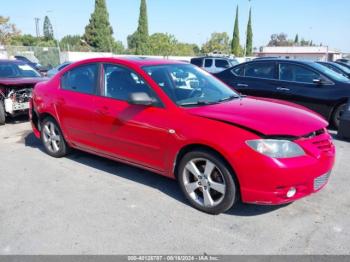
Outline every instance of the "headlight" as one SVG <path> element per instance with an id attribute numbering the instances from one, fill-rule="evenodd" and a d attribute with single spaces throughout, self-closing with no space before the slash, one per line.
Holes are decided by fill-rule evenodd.
<path id="1" fill-rule="evenodd" d="M 251 140 L 246 142 L 249 147 L 262 154 L 268 156 L 272 158 L 289 158 L 301 156 L 305 155 L 304 151 L 300 146 L 293 142 L 286 140 L 281 140 L 265 139 L 267 140 L 261 139 L 263 140 Z"/>

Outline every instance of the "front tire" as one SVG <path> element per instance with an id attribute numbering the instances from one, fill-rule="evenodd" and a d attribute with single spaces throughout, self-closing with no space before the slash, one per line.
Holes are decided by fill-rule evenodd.
<path id="1" fill-rule="evenodd" d="M 56 121 L 52 118 L 48 117 L 43 120 L 43 121 L 41 125 L 41 139 L 47 154 L 55 158 L 59 158 L 63 157 L 68 154 L 69 150 L 69 148 L 65 140 L 62 132 L 59 126 Z"/>
<path id="2" fill-rule="evenodd" d="M 197 150 L 188 153 L 181 159 L 178 170 L 177 176 L 180 187 L 185 196 L 192 206 L 201 211 L 214 215 L 222 213 L 228 210 L 233 206 L 237 199 L 237 186 L 234 179 L 234 175 L 228 165 L 216 154 L 205 150 Z"/>
<path id="3" fill-rule="evenodd" d="M 4 125 L 6 120 L 6 116 L 4 104 L 2 100 L 0 100 L 0 125 Z"/>

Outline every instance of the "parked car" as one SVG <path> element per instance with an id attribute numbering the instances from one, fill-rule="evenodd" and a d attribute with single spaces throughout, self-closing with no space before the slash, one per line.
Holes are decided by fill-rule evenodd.
<path id="1" fill-rule="evenodd" d="M 336 62 L 346 64 L 350 66 L 350 60 L 348 59 L 339 59 L 337 60 L 336 61 Z"/>
<path id="2" fill-rule="evenodd" d="M 195 208 L 213 214 L 224 212 L 233 206 L 240 198 L 243 202 L 259 204 L 281 204 L 291 202 L 321 190 L 327 184 L 335 159 L 335 149 L 331 137 L 326 129 L 328 123 L 318 115 L 297 105 L 255 98 L 243 97 L 208 73 L 193 65 L 174 61 L 164 60 L 98 58 L 78 62 L 65 68 L 47 82 L 38 84 L 34 91 L 31 107 L 31 118 L 34 134 L 41 139 L 47 153 L 54 157 L 64 157 L 73 148 L 143 168 L 177 180 L 184 195 Z M 192 88 L 184 88 L 184 82 L 187 78 Z"/>
<path id="3" fill-rule="evenodd" d="M 29 101 L 35 84 L 39 82 L 44 80 L 37 71 L 25 63 L 20 61 L 12 60 L 0 60 L 0 126 L 5 124 L 6 117 L 11 116 L 13 117 L 22 114 L 27 114 L 29 107 Z"/>
<path id="4" fill-rule="evenodd" d="M 43 75 L 47 75 L 46 74 L 49 69 L 49 67 L 45 67 L 38 63 L 32 61 L 26 57 L 25 56 L 21 56 L 17 55 L 16 57 L 15 55 L 15 59 L 23 62 L 29 65 L 39 72 Z"/>
<path id="5" fill-rule="evenodd" d="M 52 69 L 47 72 L 47 77 L 51 78 L 52 77 L 60 71 L 71 64 L 71 62 L 65 62 L 60 65 Z"/>
<path id="6" fill-rule="evenodd" d="M 218 73 L 228 68 L 230 68 L 240 63 L 235 58 L 231 58 L 219 56 L 207 56 L 203 57 L 191 58 L 191 64 L 193 64 L 204 69 L 205 70 L 210 73 Z"/>
<path id="7" fill-rule="evenodd" d="M 341 65 L 349 69 L 350 69 L 350 64 L 344 62 L 338 61 L 336 61 L 336 63 Z"/>
<path id="8" fill-rule="evenodd" d="M 318 63 L 325 66 L 342 75 L 350 79 L 350 68 L 347 67 L 341 64 L 340 64 L 333 62 L 316 62 Z"/>
<path id="9" fill-rule="evenodd" d="M 220 79 L 241 93 L 248 95 L 285 100 L 299 104 L 309 108 L 320 114 L 336 128 L 339 128 L 339 121 L 347 101 L 350 96 L 350 83 L 349 79 L 322 65 L 313 62 L 281 59 L 269 59 L 265 60 L 256 60 L 242 64 L 215 75 Z"/>

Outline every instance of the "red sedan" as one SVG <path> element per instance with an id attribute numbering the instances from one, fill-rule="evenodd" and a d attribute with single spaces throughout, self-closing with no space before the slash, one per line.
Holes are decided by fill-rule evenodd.
<path id="1" fill-rule="evenodd" d="M 291 202 L 321 190 L 327 183 L 335 160 L 335 148 L 326 129 L 328 123 L 318 115 L 304 108 L 284 102 L 241 96 L 211 75 L 192 65 L 168 60 L 99 58 L 82 61 L 71 65 L 60 72 L 48 82 L 37 84 L 33 94 L 30 113 L 33 129 L 36 136 L 41 139 L 48 154 L 54 157 L 64 157 L 73 148 L 143 168 L 178 180 L 181 189 L 188 200 L 195 208 L 211 214 L 216 214 L 227 211 L 239 200 L 248 203 L 275 205 Z"/>

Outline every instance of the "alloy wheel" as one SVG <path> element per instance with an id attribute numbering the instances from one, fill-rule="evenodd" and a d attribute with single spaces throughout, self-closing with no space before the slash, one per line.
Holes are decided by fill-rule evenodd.
<path id="1" fill-rule="evenodd" d="M 203 207 L 210 207 L 210 208 L 218 206 L 223 200 L 225 196 L 226 190 L 226 185 L 224 177 L 222 173 L 218 167 L 214 163 L 207 159 L 203 158 L 197 158 L 189 161 L 186 165 L 183 171 L 183 180 L 186 191 L 190 198 L 198 204 Z"/>
<path id="2" fill-rule="evenodd" d="M 53 122 L 49 121 L 48 121 L 44 124 L 43 129 L 43 137 L 44 143 L 47 149 L 52 153 L 56 153 L 60 151 L 61 147 L 61 142 L 62 138 L 61 137 L 60 132 L 57 127 Z"/>

